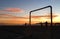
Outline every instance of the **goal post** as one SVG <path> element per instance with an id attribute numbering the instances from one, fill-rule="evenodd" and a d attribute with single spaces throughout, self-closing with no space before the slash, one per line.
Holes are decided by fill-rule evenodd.
<path id="1" fill-rule="evenodd" d="M 41 8 L 30 11 L 29 16 L 29 25 L 31 25 L 31 16 L 32 12 L 33 12 L 41 10 L 48 8 L 50 8 L 50 15 L 51 25 L 52 27 L 52 6 L 51 5 Z"/>

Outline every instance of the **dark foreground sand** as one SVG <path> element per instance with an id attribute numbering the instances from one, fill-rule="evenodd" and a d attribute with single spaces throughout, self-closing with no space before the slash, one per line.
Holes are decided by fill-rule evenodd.
<path id="1" fill-rule="evenodd" d="M 32 27 L 26 26 L 16 26 L 18 25 L 14 26 L 1 26 L 0 24 L 0 39 L 58 39 L 59 38 L 60 39 L 60 26 L 53 26 L 52 29 L 49 25 L 48 27 L 44 26 L 40 27 L 42 26 L 30 26 Z"/>

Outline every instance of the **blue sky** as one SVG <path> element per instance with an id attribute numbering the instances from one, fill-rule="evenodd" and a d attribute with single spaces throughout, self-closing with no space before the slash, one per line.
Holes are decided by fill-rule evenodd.
<path id="1" fill-rule="evenodd" d="M 22 13 L 14 13 L 4 12 L 0 12 L 0 14 L 3 13 L 5 14 L 6 13 L 19 16 L 28 15 L 28 13 L 32 10 L 46 6 L 51 5 L 53 8 L 53 13 L 58 13 L 59 15 L 60 11 L 59 13 L 60 9 L 60 0 L 0 0 L 0 10 L 3 10 L 7 8 L 19 8 L 24 10 L 24 12 Z"/>

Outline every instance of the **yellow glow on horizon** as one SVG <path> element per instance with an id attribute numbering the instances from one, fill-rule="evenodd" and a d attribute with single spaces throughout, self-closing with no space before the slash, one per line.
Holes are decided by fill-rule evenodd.
<path id="1" fill-rule="evenodd" d="M 29 19 L 27 18 L 28 19 L 20 18 L 0 18 L 0 23 L 7 24 L 22 24 L 29 23 Z M 32 18 L 32 24 L 42 22 L 42 23 L 48 21 L 46 22 L 50 22 L 50 19 L 48 19 L 43 17 L 41 18 Z M 60 23 L 60 15 L 56 16 L 58 17 L 53 18 L 53 23 L 58 23 L 56 22 Z"/>
<path id="2" fill-rule="evenodd" d="M 56 22 L 60 23 L 60 16 L 59 16 L 55 18 L 54 17 L 53 22 L 57 23 Z"/>
<path id="3" fill-rule="evenodd" d="M 40 19 L 32 19 L 32 21 L 33 21 L 36 23 L 42 22 L 42 23 L 46 22 L 46 21 L 50 23 L 52 21 L 50 19 L 42 18 Z M 57 13 L 58 16 L 54 18 L 53 19 L 53 23 L 60 23 L 60 15 L 58 14 Z M 34 21 L 34 20 L 35 20 L 36 21 Z"/>

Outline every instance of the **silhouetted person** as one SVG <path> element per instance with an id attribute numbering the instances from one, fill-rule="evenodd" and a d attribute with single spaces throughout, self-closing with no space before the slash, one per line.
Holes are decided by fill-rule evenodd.
<path id="1" fill-rule="evenodd" d="M 46 26 L 48 26 L 48 22 L 46 20 L 45 25 Z"/>
<path id="2" fill-rule="evenodd" d="M 40 22 L 41 26 L 43 26 L 42 21 L 41 24 Z"/>
<path id="3" fill-rule="evenodd" d="M 25 26 L 27 26 L 27 23 L 25 23 Z"/>

